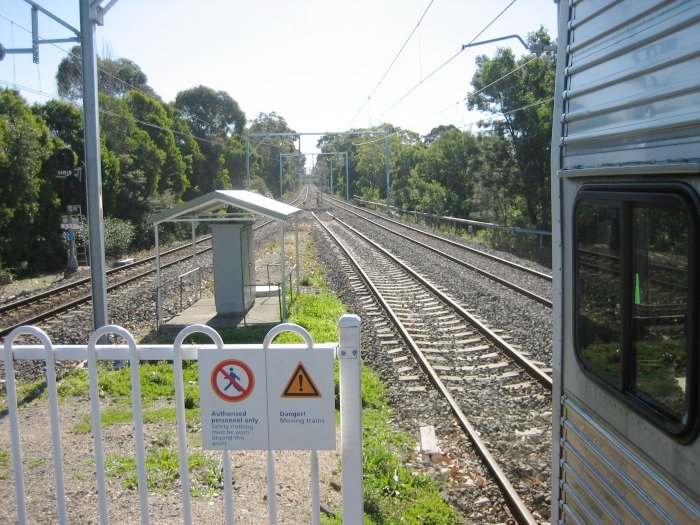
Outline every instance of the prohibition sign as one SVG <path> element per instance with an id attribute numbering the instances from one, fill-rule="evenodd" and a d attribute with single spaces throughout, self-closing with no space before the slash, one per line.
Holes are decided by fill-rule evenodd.
<path id="1" fill-rule="evenodd" d="M 217 364 L 214 368 L 211 375 L 211 385 L 214 392 L 221 399 L 228 402 L 238 402 L 244 400 L 252 393 L 255 382 L 254 375 L 250 367 L 245 363 L 236 359 L 227 359 Z"/>

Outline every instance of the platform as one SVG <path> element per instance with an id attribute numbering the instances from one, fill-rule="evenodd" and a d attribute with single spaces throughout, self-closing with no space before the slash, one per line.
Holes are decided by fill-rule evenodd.
<path id="1" fill-rule="evenodd" d="M 217 314 L 214 297 L 202 298 L 184 311 L 163 323 L 160 329 L 173 330 L 179 330 L 192 324 L 204 324 L 216 328 L 231 328 L 241 326 L 271 325 L 280 323 L 280 305 L 278 296 L 257 298 L 253 306 L 244 317 L 239 315 Z"/>

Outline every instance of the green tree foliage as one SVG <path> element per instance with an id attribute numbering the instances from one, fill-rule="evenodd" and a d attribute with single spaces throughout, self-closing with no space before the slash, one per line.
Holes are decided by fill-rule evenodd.
<path id="1" fill-rule="evenodd" d="M 516 59 L 511 50 L 501 48 L 493 58 L 479 56 L 476 61 L 478 68 L 471 82 L 476 92 L 469 97 L 469 107 L 490 112 L 501 117 L 492 123 L 494 133 L 510 141 L 518 172 L 502 182 L 507 185 L 509 194 L 514 198 L 520 194 L 524 200 L 520 216 L 523 225 L 544 228 L 550 225 L 550 150 L 554 84 L 555 80 L 555 54 L 549 51 L 538 57 L 530 54 Z M 551 39 L 544 28 L 528 35 L 528 43 L 550 45 Z M 499 157 L 498 162 L 506 163 L 505 159 Z"/>
<path id="2" fill-rule="evenodd" d="M 293 154 L 298 152 L 294 136 L 272 136 L 264 138 L 258 137 L 251 139 L 251 143 L 258 146 L 256 152 L 260 155 L 261 159 L 259 174 L 268 189 L 272 189 L 274 195 L 279 196 L 280 154 Z M 285 119 L 274 111 L 268 114 L 261 113 L 252 121 L 247 131 L 249 133 L 296 133 L 288 125 Z M 293 162 L 285 158 L 284 165 L 288 170 L 283 170 L 283 174 L 296 173 L 289 169 Z M 286 187 L 294 182 L 297 177 L 288 177 Z"/>
<path id="3" fill-rule="evenodd" d="M 136 63 L 124 58 L 115 59 L 107 58 L 102 58 L 98 56 L 97 60 L 98 74 L 98 89 L 100 93 L 119 98 L 124 96 L 134 89 L 141 91 L 153 97 L 157 96 L 147 83 L 147 77 Z M 59 63 L 56 77 L 58 93 L 61 98 L 73 101 L 78 101 L 82 99 L 82 73 L 81 46 L 73 46 L 68 56 Z"/>
<path id="4" fill-rule="evenodd" d="M 46 252 L 32 254 L 37 245 L 36 232 L 36 225 L 40 212 L 47 213 L 56 205 L 51 182 L 42 172 L 43 164 L 53 155 L 54 143 L 47 127 L 41 119 L 37 118 L 16 91 L 4 89 L 0 91 L 0 184 L 0 258 L 6 266 L 15 266 L 24 261 L 36 260 L 37 268 L 43 264 L 39 259 L 49 256 Z"/>
<path id="5" fill-rule="evenodd" d="M 177 146 L 175 135 L 171 129 L 173 125 L 173 121 L 162 104 L 153 98 L 148 97 L 137 91 L 131 91 L 125 99 L 129 109 L 140 129 L 147 133 L 155 146 L 165 153 L 165 159 L 161 169 L 161 175 L 156 186 L 158 192 L 170 191 L 178 200 L 187 188 L 189 184 L 186 174 L 186 165 L 181 151 Z"/>
<path id="6" fill-rule="evenodd" d="M 432 142 L 431 147 L 425 151 L 415 169 L 417 177 L 427 182 L 435 182 L 447 190 L 444 213 L 457 216 L 468 217 L 474 210 L 472 199 L 476 178 L 482 166 L 478 138 L 470 133 L 458 131 L 447 131 Z M 435 203 L 435 198 L 430 200 Z"/>
<path id="7" fill-rule="evenodd" d="M 112 257 L 119 258 L 126 254 L 132 245 L 136 235 L 136 227 L 129 221 L 112 217 L 104 216 L 104 244 L 105 254 Z M 76 231 L 76 238 L 79 242 L 86 243 L 89 236 L 87 223 L 84 223 L 82 228 Z"/>
<path id="8" fill-rule="evenodd" d="M 186 194 L 188 198 L 215 190 L 231 188 L 233 179 L 239 176 L 239 172 L 233 173 L 229 171 L 235 163 L 232 157 L 236 147 L 235 135 L 240 135 L 244 130 L 246 118 L 238 104 L 228 93 L 211 89 L 202 85 L 180 92 L 176 96 L 174 105 L 183 121 L 187 124 L 191 132 L 198 141 L 198 146 L 202 156 L 200 160 L 194 162 L 191 177 L 191 191 Z"/>
<path id="9" fill-rule="evenodd" d="M 147 132 L 140 128 L 130 110 L 126 100 L 100 95 L 100 106 L 102 110 L 101 129 L 106 147 L 118 161 L 118 175 L 117 179 L 103 177 L 103 182 L 110 189 L 111 197 L 104 197 L 104 214 L 130 220 L 136 224 L 143 224 L 149 212 L 148 201 L 158 190 L 167 155 L 153 141 Z"/>
<path id="10" fill-rule="evenodd" d="M 245 114 L 241 109 L 236 101 L 225 91 L 216 91 L 208 87 L 202 85 L 180 92 L 176 96 L 175 105 L 182 113 L 194 135 L 201 137 L 215 137 L 219 138 L 228 137 L 234 134 L 242 135 L 246 122 Z"/>
<path id="11" fill-rule="evenodd" d="M 459 131 L 457 127 L 451 124 L 449 125 L 441 125 L 434 128 L 426 135 L 423 138 L 423 142 L 425 146 L 430 146 L 431 143 L 445 133 L 451 131 Z"/>

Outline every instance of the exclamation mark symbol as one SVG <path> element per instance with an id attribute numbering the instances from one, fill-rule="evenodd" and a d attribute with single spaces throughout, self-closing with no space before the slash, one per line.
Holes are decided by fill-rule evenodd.
<path id="1" fill-rule="evenodd" d="M 302 392 L 304 391 L 303 384 L 303 374 L 300 373 L 298 377 L 299 387 L 299 391 Z"/>

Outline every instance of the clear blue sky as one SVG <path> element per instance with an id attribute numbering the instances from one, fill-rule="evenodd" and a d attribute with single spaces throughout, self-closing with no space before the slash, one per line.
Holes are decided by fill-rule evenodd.
<path id="1" fill-rule="evenodd" d="M 467 111 L 462 100 L 469 91 L 476 54 L 493 55 L 497 46 L 492 44 L 465 51 L 390 110 L 399 99 L 469 42 L 513 0 L 434 0 L 419 27 L 369 102 L 362 107 L 427 7 L 431 0 L 250 0 L 246 1 L 202 0 L 118 0 L 97 32 L 99 54 L 131 59 L 141 67 L 154 90 L 166 101 L 173 101 L 177 92 L 201 84 L 230 93 L 251 120 L 260 112 L 277 112 L 298 132 L 336 131 L 386 122 L 425 134 L 439 124 L 452 124 L 465 129 L 485 115 Z M 0 65 L 0 87 L 13 84 L 56 95 L 55 72 L 65 53 L 51 45 L 41 45 L 39 66 L 32 63 L 31 55 L 9 55 Z M 516 33 L 523 36 L 542 25 L 556 38 L 556 4 L 551 0 L 518 0 L 477 39 L 482 40 Z M 22 28 L 31 28 L 30 6 L 22 0 L 2 0 L 0 7 L 0 43 L 7 48 L 31 47 L 31 35 Z M 79 28 L 78 0 L 37 0 L 39 4 Z M 39 33 L 44 38 L 68 37 L 70 32 L 43 15 L 39 16 Z M 28 101 L 46 102 L 46 95 L 22 91 Z M 515 39 L 499 45 L 512 47 L 517 56 L 525 51 Z M 315 137 L 302 141 L 303 152 L 315 150 Z"/>

